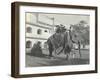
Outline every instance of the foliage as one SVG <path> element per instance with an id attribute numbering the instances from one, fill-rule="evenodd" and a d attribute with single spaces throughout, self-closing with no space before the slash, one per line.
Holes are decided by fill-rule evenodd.
<path id="1" fill-rule="evenodd" d="M 76 37 L 78 42 L 79 41 L 82 43 L 80 44 L 87 45 L 89 44 L 89 26 L 86 21 L 82 20 L 78 23 L 73 25 L 70 25 L 70 27 L 69 31 L 70 29 L 72 34 L 73 37 L 74 35 L 73 39 L 75 40 Z M 66 31 L 66 27 L 64 25 L 60 24 L 61 25 L 57 25 L 56 28 L 56 32 L 58 33 L 65 32 Z M 71 29 L 72 27 L 74 29 L 71 30 Z M 74 37 L 75 37 L 75 38 L 74 39 Z"/>
<path id="2" fill-rule="evenodd" d="M 71 26 L 73 27 L 73 31 L 76 31 L 78 37 L 80 41 L 83 45 L 89 44 L 89 24 L 88 26 L 86 22 L 82 20 L 82 22 L 81 20 L 78 24 L 72 25 Z"/>

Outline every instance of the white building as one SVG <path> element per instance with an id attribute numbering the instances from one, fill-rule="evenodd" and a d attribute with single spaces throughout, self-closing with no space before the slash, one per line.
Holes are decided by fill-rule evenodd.
<path id="1" fill-rule="evenodd" d="M 41 42 L 42 49 L 43 48 L 45 48 L 45 44 L 48 38 L 48 36 L 49 38 L 51 34 L 52 35 L 54 31 L 54 19 L 49 17 L 44 14 L 32 13 L 26 13 L 26 23 L 25 21 L 26 27 L 26 48 L 27 52 L 29 52 L 34 44 L 35 43 L 39 41 Z"/>

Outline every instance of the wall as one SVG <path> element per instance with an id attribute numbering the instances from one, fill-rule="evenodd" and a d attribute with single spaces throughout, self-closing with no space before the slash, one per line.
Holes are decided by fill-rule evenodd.
<path id="1" fill-rule="evenodd" d="M 33 78 L 29 78 L 15 79 L 11 77 L 10 76 L 11 72 L 10 74 L 11 63 L 10 65 L 11 61 L 10 58 L 11 60 L 11 2 L 16 0 L 1 0 L 0 5 L 0 80 L 100 80 L 100 63 L 99 65 L 100 57 L 100 53 L 98 56 L 99 59 L 98 60 L 99 73 L 97 74 L 90 74 L 70 75 L 59 76 L 49 77 L 45 77 Z M 92 5 L 97 6 L 98 6 L 100 10 L 100 3 L 99 1 L 100 1 L 100 0 L 28 0 L 31 2 L 35 2 L 48 3 L 65 4 L 84 5 L 94 6 Z M 98 41 L 99 43 L 97 44 L 100 44 L 100 37 L 98 37 Z M 99 26 L 98 29 L 99 34 L 98 32 L 99 35 L 100 33 L 100 29 Z M 98 20 L 100 20 L 100 16 L 98 15 Z M 27 0 L 18 0 L 21 1 L 29 1 Z M 98 14 L 100 14 L 100 11 L 99 12 Z M 98 54 L 100 51 L 99 49 Z M 100 26 L 100 22 L 99 25 L 97 25 Z M 100 45 L 98 46 L 99 48 L 100 46 Z"/>
<path id="2" fill-rule="evenodd" d="M 32 33 L 26 33 L 26 37 L 32 37 L 39 38 L 48 39 L 48 37 L 52 34 L 48 33 L 50 32 L 50 29 L 48 29 L 40 27 L 34 25 L 26 24 L 26 27 L 31 27 L 32 29 Z M 38 34 L 37 31 L 39 28 L 41 30 L 41 34 Z M 46 29 L 48 32 L 45 32 Z"/>
<path id="3" fill-rule="evenodd" d="M 46 24 L 43 25 L 42 23 L 42 25 L 38 22 L 41 21 L 47 21 L 49 23 L 50 22 L 51 24 L 52 21 L 52 24 L 51 25 L 53 24 L 53 22 L 52 20 L 47 19 L 45 15 L 41 14 L 33 13 L 26 13 L 26 41 L 31 41 L 32 43 L 32 44 L 31 48 L 26 48 L 26 53 L 27 51 L 30 52 L 30 50 L 33 46 L 35 42 L 36 44 L 38 40 L 39 41 L 41 42 L 41 47 L 44 48 L 44 44 L 47 40 L 49 36 L 50 38 L 51 33 L 50 32 L 52 28 L 52 26 L 49 26 L 45 25 Z M 30 30 L 33 32 L 29 33 L 27 32 L 27 28 L 29 27 L 33 30 Z M 38 33 L 38 29 L 39 30 L 41 31 L 39 35 Z M 47 32 L 44 31 L 47 30 Z"/>

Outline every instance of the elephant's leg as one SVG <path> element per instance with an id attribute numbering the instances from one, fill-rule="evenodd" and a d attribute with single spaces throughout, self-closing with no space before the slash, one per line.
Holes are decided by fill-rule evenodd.
<path id="1" fill-rule="evenodd" d="M 69 54 L 67 52 L 66 56 L 66 60 L 70 59 L 69 58 Z"/>
<path id="2" fill-rule="evenodd" d="M 52 46 L 49 46 L 49 58 L 53 57 L 52 53 L 53 51 L 53 50 Z"/>
<path id="3" fill-rule="evenodd" d="M 54 53 L 57 54 L 56 49 L 54 49 Z"/>
<path id="4" fill-rule="evenodd" d="M 52 57 L 52 49 L 49 49 L 49 57 Z"/>
<path id="5" fill-rule="evenodd" d="M 69 53 L 65 50 L 64 49 L 64 53 L 66 56 L 66 60 L 70 59 L 69 58 Z"/>
<path id="6" fill-rule="evenodd" d="M 49 55 L 47 56 L 52 57 L 52 54 L 53 48 L 52 44 L 49 40 L 48 45 Z"/>

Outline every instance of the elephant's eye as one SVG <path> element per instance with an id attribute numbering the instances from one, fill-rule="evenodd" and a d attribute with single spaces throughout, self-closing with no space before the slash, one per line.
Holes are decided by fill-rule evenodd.
<path id="1" fill-rule="evenodd" d="M 74 37 L 77 37 L 77 35 L 74 35 Z"/>

